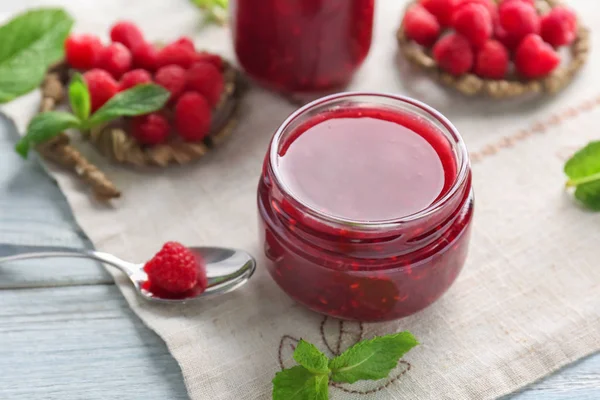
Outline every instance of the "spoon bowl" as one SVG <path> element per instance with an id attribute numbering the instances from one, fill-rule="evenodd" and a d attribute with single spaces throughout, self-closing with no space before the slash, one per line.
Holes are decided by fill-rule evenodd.
<path id="1" fill-rule="evenodd" d="M 145 288 L 144 284 L 149 280 L 144 268 L 144 263 L 134 263 L 122 260 L 111 254 L 92 250 L 58 249 L 50 251 L 23 253 L 13 251 L 12 255 L 0 257 L 0 264 L 7 262 L 40 258 L 89 258 L 113 266 L 128 276 L 138 294 L 149 301 L 164 303 L 181 303 L 194 301 L 198 299 L 230 292 L 244 285 L 251 277 L 256 269 L 256 261 L 252 256 L 243 250 L 215 247 L 190 247 L 189 249 L 203 259 L 206 265 L 208 284 L 205 291 L 201 293 L 192 293 L 180 298 L 168 298 L 158 296 Z"/>

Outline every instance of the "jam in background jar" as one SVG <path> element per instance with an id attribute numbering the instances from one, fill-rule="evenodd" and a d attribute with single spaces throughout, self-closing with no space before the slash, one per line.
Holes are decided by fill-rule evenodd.
<path id="1" fill-rule="evenodd" d="M 364 60 L 370 50 L 374 12 L 374 0 L 233 0 L 229 3 L 235 50 L 240 64 L 248 75 L 266 86 L 279 91 L 291 93 L 310 92 L 320 92 L 342 87 L 349 83 L 354 73 Z"/>
<path id="2" fill-rule="evenodd" d="M 264 251 L 270 261 L 268 267 L 273 278 L 286 293 L 312 310 L 335 317 L 365 321 L 391 320 L 410 315 L 432 304 L 450 287 L 463 267 L 467 254 L 473 210 L 470 167 L 466 148 L 456 129 L 441 115 L 426 105 L 407 98 L 381 94 L 343 93 L 318 100 L 295 112 L 276 132 L 266 157 L 258 189 L 258 202 Z"/>

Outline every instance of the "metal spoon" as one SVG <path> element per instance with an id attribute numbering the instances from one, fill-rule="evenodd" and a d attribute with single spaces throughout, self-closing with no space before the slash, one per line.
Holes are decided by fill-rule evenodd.
<path id="1" fill-rule="evenodd" d="M 159 297 L 143 288 L 143 284 L 149 279 L 143 269 L 144 265 L 124 261 L 111 254 L 90 250 L 67 249 L 22 253 L 11 251 L 14 255 L 0 257 L 0 264 L 12 261 L 41 258 L 86 258 L 99 261 L 115 267 L 127 275 L 132 282 L 138 294 L 147 300 L 165 303 L 178 303 L 192 301 L 204 297 L 227 293 L 237 289 L 248 281 L 256 269 L 256 261 L 251 255 L 244 251 L 226 248 L 210 247 L 193 247 L 189 249 L 200 255 L 206 264 L 208 286 L 203 293 L 180 299 L 172 299 Z M 6 251 L 7 246 L 3 246 Z"/>

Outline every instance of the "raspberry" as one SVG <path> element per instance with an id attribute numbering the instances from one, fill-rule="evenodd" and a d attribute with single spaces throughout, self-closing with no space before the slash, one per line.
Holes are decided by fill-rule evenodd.
<path id="1" fill-rule="evenodd" d="M 68 64 L 75 69 L 86 70 L 94 67 L 95 66 L 100 55 L 103 50 L 103 45 L 98 37 L 91 35 L 84 34 L 80 35 L 70 35 L 65 42 L 65 51 Z"/>
<path id="2" fill-rule="evenodd" d="M 193 51 L 195 51 L 195 46 L 191 38 L 184 36 L 174 42 L 174 44 L 183 46 Z"/>
<path id="3" fill-rule="evenodd" d="M 484 78 L 497 79 L 501 79 L 505 77 L 508 70 L 510 58 L 507 49 L 499 41 L 491 40 L 484 44 L 476 55 L 475 61 L 474 72 L 477 75 Z"/>
<path id="4" fill-rule="evenodd" d="M 171 92 L 170 101 L 175 101 L 181 94 L 184 90 L 186 85 L 186 71 L 178 65 L 169 65 L 159 69 L 155 75 L 155 82 Z"/>
<path id="5" fill-rule="evenodd" d="M 422 6 L 417 4 L 408 9 L 404 17 L 403 23 L 406 34 L 408 38 L 423 46 L 428 47 L 432 46 L 440 35 L 440 26 L 435 17 Z"/>
<path id="6" fill-rule="evenodd" d="M 186 73 L 186 88 L 187 90 L 196 92 L 204 96 L 212 107 L 216 106 L 220 99 L 224 88 L 224 80 L 220 71 L 212 64 L 204 62 L 200 62 L 193 65 Z"/>
<path id="7" fill-rule="evenodd" d="M 195 51 L 190 49 L 187 44 L 176 43 L 172 43 L 161 49 L 157 55 L 157 64 L 158 68 L 169 65 L 177 65 L 187 69 L 193 64 L 195 56 Z"/>
<path id="8" fill-rule="evenodd" d="M 474 56 L 472 49 L 467 39 L 458 33 L 452 33 L 440 39 L 433 47 L 433 54 L 435 59 L 441 68 L 453 75 L 458 76 L 467 72 L 472 68 Z"/>
<path id="9" fill-rule="evenodd" d="M 206 271 L 204 261 L 196 254 L 181 244 L 176 242 L 167 242 L 157 254 L 149 261 L 144 265 L 144 271 L 147 273 L 151 288 L 155 288 L 160 291 L 164 291 L 170 294 L 183 294 L 193 289 L 198 289 L 201 293 L 206 289 L 207 283 Z"/>
<path id="10" fill-rule="evenodd" d="M 177 130 L 180 136 L 187 141 L 199 141 L 205 138 L 209 133 L 211 122 L 211 111 L 210 106 L 204 97 L 197 93 L 191 92 L 186 92 L 180 98 L 175 107 L 175 122 Z"/>
<path id="11" fill-rule="evenodd" d="M 120 84 L 120 90 L 123 91 L 131 88 L 137 85 L 145 83 L 152 83 L 152 78 L 149 72 L 145 70 L 141 69 L 135 69 L 124 74 L 121 79 Z"/>
<path id="12" fill-rule="evenodd" d="M 131 69 L 132 63 L 132 56 L 129 50 L 125 46 L 120 43 L 113 43 L 104 49 L 101 54 L 97 64 L 97 67 L 105 70 L 112 74 L 114 78 L 119 79 L 123 74 Z"/>
<path id="13" fill-rule="evenodd" d="M 511 1 L 503 4 L 499 9 L 499 21 L 501 26 L 506 32 L 507 36 L 516 41 L 519 42 L 527 35 L 533 33 L 539 33 L 540 27 L 540 19 L 534 7 L 526 2 L 520 1 Z"/>
<path id="14" fill-rule="evenodd" d="M 214 65 L 216 67 L 221 71 L 225 68 L 224 67 L 223 59 L 218 55 L 206 52 L 199 52 L 194 54 L 194 63 L 199 62 L 207 62 Z"/>
<path id="15" fill-rule="evenodd" d="M 458 0 L 458 4 L 457 4 L 454 12 L 458 11 L 463 5 L 470 4 L 478 4 L 484 6 L 488 11 L 493 21 L 496 21 L 498 17 L 498 9 L 496 3 L 492 0 Z"/>
<path id="16" fill-rule="evenodd" d="M 86 72 L 83 76 L 87 84 L 90 93 L 91 101 L 91 108 L 94 112 L 107 102 L 112 97 L 119 92 L 119 86 L 112 76 L 112 75 L 105 71 L 100 69 L 93 69 Z"/>
<path id="17" fill-rule="evenodd" d="M 521 40 L 511 35 L 509 35 L 507 31 L 497 22 L 494 26 L 494 34 L 495 38 L 505 46 L 509 51 L 514 51 L 518 46 Z"/>
<path id="18" fill-rule="evenodd" d="M 121 43 L 130 50 L 133 50 L 139 46 L 145 43 L 143 35 L 139 28 L 134 23 L 127 21 L 122 21 L 117 23 L 111 28 L 110 33 L 111 40 L 116 43 Z"/>
<path id="19" fill-rule="evenodd" d="M 167 138 L 170 131 L 170 126 L 166 118 L 157 113 L 153 113 L 133 118 L 131 122 L 132 132 L 133 137 L 140 143 L 146 145 L 155 145 L 164 142 Z"/>
<path id="20" fill-rule="evenodd" d="M 518 72 L 525 78 L 533 79 L 545 76 L 552 72 L 560 63 L 560 57 L 557 52 L 538 35 L 534 34 L 530 34 L 523 39 L 516 52 L 515 57 L 515 65 Z"/>
<path id="21" fill-rule="evenodd" d="M 420 4 L 424 7 L 431 13 L 435 16 L 439 23 L 443 26 L 449 26 L 452 21 L 452 15 L 458 1 L 459 0 L 421 0 Z"/>
<path id="22" fill-rule="evenodd" d="M 486 8 L 480 4 L 470 3 L 462 6 L 454 13 L 453 20 L 453 26 L 456 31 L 464 36 L 474 47 L 480 47 L 488 41 L 492 35 L 493 31 L 493 27 L 492 18 Z"/>
<path id="23" fill-rule="evenodd" d="M 503 0 L 500 2 L 500 6 L 501 5 L 511 2 L 515 1 L 519 2 L 523 2 L 535 7 L 535 1 L 537 0 Z"/>
<path id="24" fill-rule="evenodd" d="M 552 46 L 557 47 L 570 44 L 576 38 L 577 24 L 577 17 L 573 11 L 563 6 L 557 6 L 548 14 L 541 19 L 541 35 L 544 40 Z"/>
<path id="25" fill-rule="evenodd" d="M 147 70 L 152 72 L 157 70 L 158 62 L 158 51 L 153 45 L 148 43 L 144 43 L 135 48 L 132 52 L 133 60 L 135 67 Z"/>

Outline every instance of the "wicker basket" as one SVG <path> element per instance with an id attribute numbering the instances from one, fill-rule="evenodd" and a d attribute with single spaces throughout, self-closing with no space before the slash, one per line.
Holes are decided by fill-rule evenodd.
<path id="1" fill-rule="evenodd" d="M 402 24 L 397 32 L 397 38 L 400 49 L 404 56 L 412 63 L 435 79 L 443 84 L 469 96 L 485 96 L 498 99 L 519 97 L 526 94 L 539 93 L 554 94 L 566 87 L 587 61 L 590 48 L 589 29 L 579 24 L 577 36 L 573 43 L 569 46 L 571 57 L 570 61 L 565 65 L 560 66 L 548 76 L 540 79 L 530 80 L 523 80 L 515 75 L 501 80 L 485 79 L 470 73 L 457 77 L 442 70 L 433 58 L 429 49 L 419 46 L 407 37 Z M 561 4 L 558 0 L 537 0 L 536 6 L 540 14 L 548 12 L 552 8 Z M 408 5 L 407 9 L 417 2 L 413 1 Z"/>

